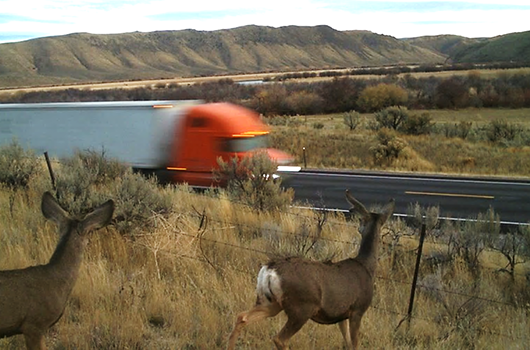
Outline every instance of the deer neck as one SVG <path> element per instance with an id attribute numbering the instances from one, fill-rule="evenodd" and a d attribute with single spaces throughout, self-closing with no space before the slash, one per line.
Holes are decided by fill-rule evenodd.
<path id="1" fill-rule="evenodd" d="M 367 269 L 369 273 L 373 276 L 375 272 L 377 263 L 377 255 L 379 247 L 380 237 L 379 233 L 381 225 L 376 221 L 370 224 L 365 228 L 358 255 L 355 259 L 363 265 Z"/>
<path id="2" fill-rule="evenodd" d="M 71 290 L 76 281 L 81 263 L 84 247 L 84 241 L 83 237 L 80 237 L 75 229 L 72 229 L 64 235 L 61 238 L 48 264 L 49 271 L 53 273 L 53 277 L 59 279 L 64 283 L 64 287 Z"/>

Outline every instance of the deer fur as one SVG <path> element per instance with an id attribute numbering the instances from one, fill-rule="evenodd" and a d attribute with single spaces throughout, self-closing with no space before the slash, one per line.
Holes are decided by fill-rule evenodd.
<path id="1" fill-rule="evenodd" d="M 394 211 L 394 202 L 392 198 L 379 214 L 370 212 L 346 190 L 346 198 L 352 206 L 349 212 L 355 212 L 361 215 L 361 225 L 359 231 L 363 236 L 357 257 L 333 263 L 323 263 L 294 257 L 273 260 L 262 267 L 258 274 L 257 289 L 257 300 L 253 308 L 238 315 L 235 326 L 229 338 L 228 349 L 234 349 L 237 338 L 242 328 L 247 325 L 268 317 L 273 317 L 283 310 L 289 319 L 273 341 L 278 349 L 285 349 L 289 340 L 310 319 L 321 324 L 339 324 L 347 349 L 356 349 L 358 345 L 358 333 L 362 316 L 371 304 L 381 228 Z"/>
<path id="2" fill-rule="evenodd" d="M 105 226 L 110 222 L 114 209 L 114 204 L 111 199 L 91 212 L 82 220 L 72 219 L 67 212 L 62 209 L 50 193 L 46 192 L 42 197 L 41 210 L 44 216 L 57 224 L 61 238 L 48 264 L 28 267 L 23 269 L 0 271 L 0 338 L 23 334 L 27 349 L 45 349 L 44 333 L 60 319 L 63 313 L 68 299 L 77 279 L 84 248 L 87 242 L 87 234 L 92 231 Z"/>

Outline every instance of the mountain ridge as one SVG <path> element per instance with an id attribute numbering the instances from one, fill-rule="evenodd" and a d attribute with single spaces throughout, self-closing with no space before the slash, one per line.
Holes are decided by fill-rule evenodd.
<path id="1" fill-rule="evenodd" d="M 265 26 L 249 25 L 232 29 L 212 31 L 201 31 L 190 29 L 174 31 L 136 32 L 118 34 L 101 34 L 79 33 L 34 39 L 21 42 L 0 44 L 0 87 L 28 86 L 99 81 L 128 80 L 245 73 L 271 71 L 288 71 L 310 69 L 327 69 L 340 67 L 375 66 L 397 64 L 433 64 L 442 63 L 452 55 L 457 55 L 471 45 L 484 44 L 479 40 L 454 36 L 426 37 L 402 39 L 361 30 L 339 31 L 326 25 L 314 26 L 289 26 L 277 28 Z"/>

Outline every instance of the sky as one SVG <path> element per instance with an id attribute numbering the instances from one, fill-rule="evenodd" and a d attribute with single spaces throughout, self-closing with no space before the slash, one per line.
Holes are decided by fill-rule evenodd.
<path id="1" fill-rule="evenodd" d="M 206 0 L 198 1 L 156 0 L 0 0 L 0 43 L 22 41 L 34 38 L 83 32 L 102 34 L 192 29 L 204 31 L 227 29 L 248 25 L 278 27 L 291 25 L 306 26 L 327 25 L 337 30 L 366 30 L 399 38 L 446 34 L 453 34 L 473 38 L 494 36 L 530 30 L 530 0 L 442 1 L 393 1 L 317 0 L 264 0 L 257 2 L 245 0 Z"/>

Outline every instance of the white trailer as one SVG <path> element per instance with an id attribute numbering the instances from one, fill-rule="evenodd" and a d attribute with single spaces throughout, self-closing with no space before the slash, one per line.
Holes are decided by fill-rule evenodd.
<path id="1" fill-rule="evenodd" d="M 174 142 L 175 133 L 183 119 L 184 107 L 197 104 L 199 101 L 132 101 L 130 102 L 99 102 L 65 103 L 5 104 L 0 104 L 0 147 L 9 144 L 16 140 L 22 147 L 33 149 L 38 155 L 47 152 L 52 157 L 61 158 L 70 156 L 77 150 L 104 151 L 107 156 L 127 163 L 136 168 L 158 168 L 167 166 L 171 143 Z"/>

